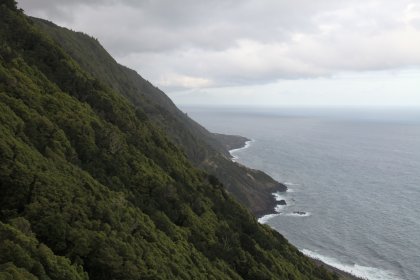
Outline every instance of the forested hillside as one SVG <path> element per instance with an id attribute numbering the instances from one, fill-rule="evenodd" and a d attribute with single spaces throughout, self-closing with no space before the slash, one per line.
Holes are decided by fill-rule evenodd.
<path id="1" fill-rule="evenodd" d="M 166 136 L 149 114 L 118 90 L 99 79 L 94 74 L 74 60 L 63 48 L 37 29 L 33 22 L 17 9 L 14 1 L 8 0 L 0 3 L 0 279 L 334 279 L 333 275 L 317 267 L 278 233 L 265 226 L 258 224 L 254 216 L 229 196 L 217 178 L 194 167 L 183 151 Z"/>
<path id="2" fill-rule="evenodd" d="M 82 69 L 118 93 L 126 97 L 137 109 L 146 114 L 148 119 L 165 132 L 172 141 L 183 150 L 194 165 L 203 169 L 219 178 L 229 193 L 233 194 L 241 203 L 253 211 L 257 216 L 271 213 L 276 203 L 272 195 L 273 192 L 287 190 L 285 186 L 275 181 L 264 172 L 247 168 L 231 161 L 225 143 L 222 144 L 218 141 L 227 139 L 209 132 L 178 109 L 164 93 L 134 71 L 119 64 L 107 53 L 97 40 L 85 34 L 59 27 L 48 21 L 32 18 L 37 27 L 49 36 L 75 60 Z"/>

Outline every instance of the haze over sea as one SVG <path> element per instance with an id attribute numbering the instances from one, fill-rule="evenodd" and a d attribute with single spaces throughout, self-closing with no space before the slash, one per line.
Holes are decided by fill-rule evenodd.
<path id="1" fill-rule="evenodd" d="M 303 252 L 338 268 L 368 279 L 397 279 L 416 280 L 420 278 L 420 109 L 295 109 L 209 108 L 187 107 L 183 110 L 212 132 L 241 135 L 253 140 L 247 149 L 242 149 L 232 152 L 238 162 L 250 167 L 263 170 L 279 181 L 284 183 L 290 188 L 288 192 L 279 194 L 278 198 L 286 200 L 288 206 L 276 208 L 279 213 L 265 217 L 261 220 L 280 232 Z M 298 210 L 306 215 L 295 214 Z"/>

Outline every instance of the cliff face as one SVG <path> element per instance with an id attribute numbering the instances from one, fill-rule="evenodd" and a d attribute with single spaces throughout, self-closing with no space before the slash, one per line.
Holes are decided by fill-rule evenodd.
<path id="1" fill-rule="evenodd" d="M 82 69 L 116 92 L 127 98 L 135 107 L 138 113 L 151 121 L 166 133 L 174 143 L 184 151 L 187 156 L 195 165 L 216 176 L 232 195 L 257 215 L 271 213 L 276 205 L 271 193 L 277 191 L 284 191 L 288 188 L 274 180 L 269 176 L 261 171 L 253 170 L 232 162 L 228 151 L 229 143 L 235 138 L 225 137 L 211 133 L 179 110 L 163 92 L 144 79 L 134 71 L 117 63 L 96 40 L 84 34 L 71 31 L 40 19 L 33 19 L 37 27 L 50 37 L 74 59 Z"/>
<path id="2" fill-rule="evenodd" d="M 216 178 L 194 167 L 182 151 L 158 124 L 165 122 L 169 114 L 156 115 L 137 105 L 141 102 L 152 102 L 145 98 L 135 102 L 116 87 L 132 87 L 130 83 L 111 86 L 113 82 L 99 79 L 94 72 L 102 69 L 84 67 L 72 58 L 75 54 L 65 49 L 39 30 L 22 12 L 17 10 L 14 1 L 8 0 L 0 3 L 0 261 L 0 279 L 11 279 L 290 279 L 334 279 L 324 269 L 318 268 L 278 233 L 265 226 L 259 225 L 253 215 L 231 198 Z M 128 78 L 133 72 L 126 69 L 121 75 Z M 87 49 L 83 56 L 95 55 Z M 162 102 L 170 102 L 164 96 L 160 95 Z M 146 89 L 154 86 L 145 82 Z"/>

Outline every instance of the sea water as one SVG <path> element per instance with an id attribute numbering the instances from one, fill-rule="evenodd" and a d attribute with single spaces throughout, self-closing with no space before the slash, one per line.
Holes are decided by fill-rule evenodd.
<path id="1" fill-rule="evenodd" d="M 420 280 L 420 109 L 309 109 L 197 108 L 182 108 L 193 118 L 212 132 L 241 135 L 252 139 L 247 148 L 232 151 L 235 160 L 247 166 L 265 171 L 277 180 L 286 184 L 289 189 L 286 193 L 275 194 L 277 200 L 286 199 L 287 205 L 273 208 L 273 214 L 263 217 L 258 221 L 268 224 L 282 234 L 305 254 L 323 261 L 342 270 L 367 279 L 397 279 Z"/>

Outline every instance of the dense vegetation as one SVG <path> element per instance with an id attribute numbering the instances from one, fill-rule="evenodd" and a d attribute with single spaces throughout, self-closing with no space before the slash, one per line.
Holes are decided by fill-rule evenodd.
<path id="1" fill-rule="evenodd" d="M 146 114 L 148 119 L 164 131 L 173 142 L 182 149 L 193 164 L 218 177 L 228 191 L 232 195 L 258 216 L 272 212 L 276 203 L 271 194 L 276 191 L 285 191 L 286 187 L 273 179 L 263 172 L 247 168 L 231 161 L 225 144 L 233 140 L 209 132 L 178 109 L 164 93 L 140 76 L 134 71 L 118 64 L 105 50 L 98 41 L 80 32 L 75 32 L 57 26 L 50 22 L 34 18 L 35 25 L 49 36 L 75 60 L 82 69 L 118 93 L 124 96 L 138 109 Z M 223 141 L 222 145 L 219 140 Z"/>
<path id="2" fill-rule="evenodd" d="M 331 279 L 335 278 L 321 268 L 317 267 L 278 233 L 265 226 L 259 225 L 251 214 L 228 195 L 217 179 L 192 166 L 182 150 L 170 141 L 144 110 L 84 69 L 52 40 L 38 30 L 22 12 L 17 10 L 14 1 L 8 0 L 0 3 L 0 279 Z"/>

